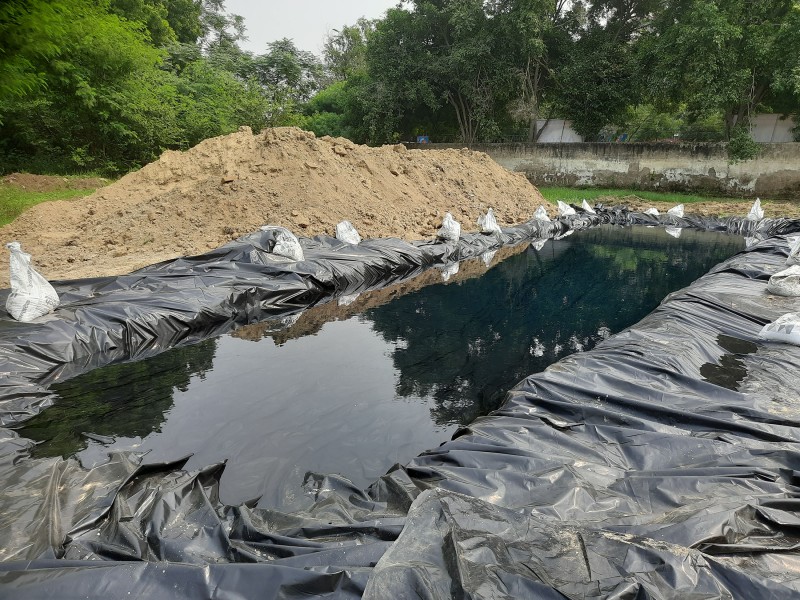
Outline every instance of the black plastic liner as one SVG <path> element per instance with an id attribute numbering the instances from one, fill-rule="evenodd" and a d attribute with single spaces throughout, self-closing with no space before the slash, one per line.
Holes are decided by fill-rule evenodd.
<path id="1" fill-rule="evenodd" d="M 307 483 L 317 500 L 309 510 L 292 514 L 220 503 L 216 492 L 223 464 L 187 474 L 178 463 L 142 467 L 136 454 L 114 454 L 106 465 L 86 470 L 73 460 L 26 458 L 30 442 L 0 429 L 0 598 L 232 597 L 289 598 L 323 595 L 340 598 L 564 598 L 791 598 L 800 595 L 800 496 L 797 488 L 800 442 L 800 347 L 759 341 L 756 334 L 764 324 L 800 307 L 797 299 L 772 297 L 765 292 L 769 275 L 783 268 L 789 245 L 785 236 L 773 237 L 728 260 L 686 289 L 670 295 L 652 315 L 590 351 L 569 357 L 518 384 L 501 409 L 459 431 L 452 440 L 389 473 L 363 492 L 337 476 L 311 477 Z M 381 240 L 335 256 L 329 237 L 304 242 L 308 260 L 289 269 L 262 256 L 269 240 L 250 238 L 256 253 L 239 247 L 217 252 L 246 260 L 224 267 L 212 261 L 191 259 L 156 266 L 125 278 L 63 283 L 57 289 L 75 294 L 54 318 L 38 325 L 0 325 L 0 369 L 9 375 L 2 387 L 5 422 L 18 422 L 46 404 L 48 383 L 105 361 L 157 352 L 167 342 L 184 343 L 241 322 L 302 307 L 333 293 L 351 293 L 454 256 L 474 256 L 489 248 L 490 236 L 473 236 L 457 246 Z M 799 231 L 797 221 L 686 220 L 668 225 L 733 230 L 752 236 Z M 242 281 L 273 268 L 279 273 L 272 287 L 227 284 L 215 271 L 242 271 Z M 618 209 L 578 223 L 642 219 Z M 215 302 L 229 311 L 206 309 Z"/>

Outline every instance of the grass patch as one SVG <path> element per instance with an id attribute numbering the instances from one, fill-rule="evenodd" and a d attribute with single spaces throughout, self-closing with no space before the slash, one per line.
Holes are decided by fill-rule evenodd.
<path id="1" fill-rule="evenodd" d="M 15 184 L 0 180 L 0 227 L 9 224 L 25 210 L 39 203 L 56 200 L 67 200 L 86 196 L 94 192 L 98 187 L 81 187 L 77 189 L 72 189 L 66 186 L 64 188 L 45 191 L 35 191 L 22 188 Z M 66 179 L 79 179 L 79 177 L 70 178 Z"/>
<path id="2" fill-rule="evenodd" d="M 723 202 L 742 201 L 743 199 L 728 198 L 679 193 L 656 192 L 641 190 L 610 188 L 578 188 L 556 187 L 538 187 L 540 192 L 547 201 L 554 203 L 558 200 L 568 203 L 580 204 L 583 198 L 589 201 L 602 197 L 616 197 L 621 199 L 630 196 L 634 196 L 644 200 L 677 204 L 683 203 L 688 204 L 699 202 Z"/>
<path id="3" fill-rule="evenodd" d="M 0 185 L 0 227 L 10 223 L 20 214 L 25 210 L 30 207 L 45 201 L 69 199 L 86 196 L 95 191 L 91 189 L 69 190 L 63 190 L 47 192 L 33 192 L 14 188 L 10 186 Z"/>

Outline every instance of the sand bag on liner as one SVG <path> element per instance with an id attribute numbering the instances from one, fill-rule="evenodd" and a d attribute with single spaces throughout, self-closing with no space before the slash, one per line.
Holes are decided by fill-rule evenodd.
<path id="1" fill-rule="evenodd" d="M 335 237 L 339 240 L 354 245 L 358 245 L 362 239 L 353 225 L 349 221 L 345 220 L 337 224 Z"/>
<path id="2" fill-rule="evenodd" d="M 644 213 L 645 214 L 653 216 L 659 216 L 659 212 L 656 208 L 652 208 L 652 207 L 645 210 Z"/>
<path id="3" fill-rule="evenodd" d="M 771 276 L 768 282 L 767 291 L 776 295 L 793 297 L 800 296 L 800 265 L 793 265 Z"/>
<path id="4" fill-rule="evenodd" d="M 786 264 L 791 265 L 800 264 L 800 236 L 798 236 L 789 239 L 789 256 L 787 257 Z"/>
<path id="5" fill-rule="evenodd" d="M 543 206 L 539 206 L 536 210 L 533 216 L 533 220 L 541 221 L 550 222 L 551 220 L 548 215 L 546 210 Z"/>
<path id="6" fill-rule="evenodd" d="M 590 214 L 596 214 L 596 211 L 590 206 L 586 200 L 587 199 L 583 199 L 582 201 L 582 205 L 581 206 L 584 211 Z"/>
<path id="7" fill-rule="evenodd" d="M 557 201 L 558 206 L 559 216 L 563 217 L 566 216 L 575 215 L 576 211 L 572 207 L 561 201 Z"/>
<path id="8" fill-rule="evenodd" d="M 761 206 L 760 198 L 756 198 L 756 199 L 748 214 L 746 218 L 748 220 L 760 220 L 764 218 L 764 212 Z"/>
<path id="9" fill-rule="evenodd" d="M 31 266 L 31 255 L 23 252 L 18 242 L 12 242 L 5 245 L 10 250 L 10 276 L 11 292 L 6 303 L 6 309 L 14 319 L 24 322 L 29 322 L 51 312 L 59 305 L 59 299 L 55 290 L 49 282 Z"/>
<path id="10" fill-rule="evenodd" d="M 304 254 L 297 237 L 286 228 L 274 226 L 263 226 L 259 229 L 263 231 L 276 230 L 275 239 L 275 244 L 271 252 L 276 255 L 282 256 L 297 261 L 304 261 Z"/>
<path id="11" fill-rule="evenodd" d="M 477 223 L 482 233 L 502 233 L 501 229 L 497 223 L 492 208 L 489 208 L 486 214 L 478 215 Z"/>
<path id="12" fill-rule="evenodd" d="M 450 212 L 446 212 L 444 217 L 442 225 L 438 232 L 437 237 L 440 239 L 450 241 L 458 241 L 460 236 L 461 228 L 460 224 L 452 216 Z"/>
<path id="13" fill-rule="evenodd" d="M 667 211 L 667 214 L 673 216 L 680 218 L 684 216 L 684 204 L 679 204 L 672 208 Z"/>
<path id="14" fill-rule="evenodd" d="M 787 343 L 796 345 L 800 345 L 800 316 L 796 313 L 787 313 L 775 320 L 775 321 L 764 326 L 759 333 L 759 337 L 766 340 Z"/>

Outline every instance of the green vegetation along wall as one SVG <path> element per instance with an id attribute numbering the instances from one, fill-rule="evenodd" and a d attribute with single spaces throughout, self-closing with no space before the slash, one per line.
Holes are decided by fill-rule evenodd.
<path id="1" fill-rule="evenodd" d="M 95 171 L 120 173 L 151 161 L 167 148 L 181 149 L 248 124 L 255 132 L 266 126 L 299 125 L 322 135 L 340 135 L 371 144 L 411 140 L 418 135 L 465 144 L 500 141 L 537 142 L 550 119 L 567 119 L 586 141 L 610 140 L 627 131 L 635 142 L 677 137 L 686 141 L 731 141 L 739 160 L 751 159 L 759 149 L 748 142 L 750 118 L 758 112 L 800 114 L 800 6 L 796 0 L 493 0 L 403 0 L 377 21 L 362 20 L 333 31 L 325 41 L 322 59 L 298 48 L 287 38 L 268 43 L 262 55 L 241 50 L 245 20 L 225 12 L 224 0 L 7 0 L 0 4 L 0 172 L 19 170 L 47 172 Z"/>

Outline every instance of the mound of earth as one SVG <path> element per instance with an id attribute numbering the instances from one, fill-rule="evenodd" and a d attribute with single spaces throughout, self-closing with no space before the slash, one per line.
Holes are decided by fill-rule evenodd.
<path id="1" fill-rule="evenodd" d="M 466 150 L 408 150 L 402 145 L 374 148 L 355 144 L 344 138 L 321 137 L 295 128 L 274 128 L 256 135 L 244 127 L 237 133 L 206 140 L 186 152 L 167 151 L 157 160 L 84 198 L 42 203 L 26 211 L 12 223 L 0 229 L 0 241 L 19 241 L 25 251 L 32 254 L 35 267 L 50 280 L 123 274 L 160 261 L 204 252 L 268 224 L 285 226 L 298 235 L 333 234 L 337 222 L 349 219 L 364 238 L 398 237 L 410 240 L 434 237 L 445 212 L 450 211 L 466 231 L 475 230 L 478 215 L 492 206 L 501 226 L 527 221 L 539 204 L 548 204 L 522 174 L 509 172 L 483 153 Z M 0 288 L 8 287 L 8 255 L 0 252 Z"/>

